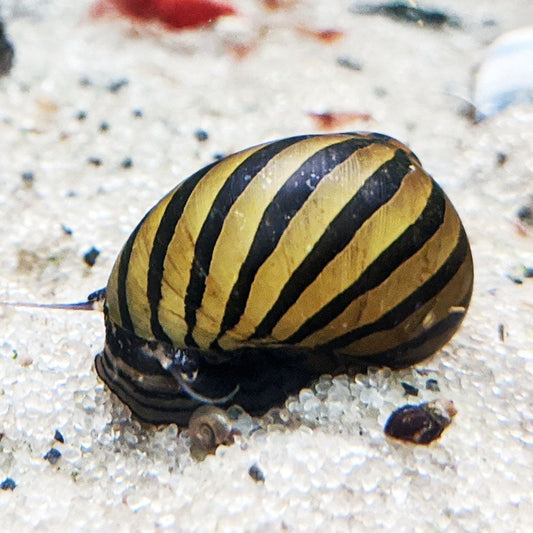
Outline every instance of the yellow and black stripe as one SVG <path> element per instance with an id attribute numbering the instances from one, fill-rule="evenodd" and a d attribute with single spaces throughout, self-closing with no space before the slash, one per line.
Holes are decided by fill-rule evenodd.
<path id="1" fill-rule="evenodd" d="M 398 366 L 425 358 L 445 343 L 460 325 L 471 298 L 473 269 L 469 245 L 458 215 L 442 190 L 422 168 L 416 156 L 404 145 L 386 136 L 371 133 L 297 136 L 250 148 L 204 167 L 165 196 L 143 219 L 128 240 L 116 262 L 106 290 L 106 321 L 144 341 L 159 342 L 174 349 L 196 349 L 203 353 L 231 354 L 246 348 L 290 348 L 348 356 Z M 124 357 L 111 352 L 99 372 L 112 380 L 113 357 Z"/>

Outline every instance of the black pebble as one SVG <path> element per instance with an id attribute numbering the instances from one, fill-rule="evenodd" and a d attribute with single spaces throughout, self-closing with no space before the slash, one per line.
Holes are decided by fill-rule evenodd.
<path id="1" fill-rule="evenodd" d="M 87 112 L 83 110 L 81 110 L 77 112 L 76 117 L 77 120 L 82 121 L 86 119 L 87 117 Z"/>
<path id="2" fill-rule="evenodd" d="M 99 131 L 102 132 L 106 132 L 109 130 L 110 126 L 108 122 L 107 121 L 103 121 L 100 125 L 99 127 Z"/>
<path id="3" fill-rule="evenodd" d="M 355 60 L 348 57 L 342 56 L 343 57 L 338 57 L 336 61 L 339 66 L 355 71 L 361 71 L 363 68 L 361 64 Z"/>
<path id="4" fill-rule="evenodd" d="M 129 80 L 125 78 L 121 78 L 121 79 L 111 82 L 107 87 L 110 92 L 115 93 L 116 93 L 129 84 Z"/>
<path id="5" fill-rule="evenodd" d="M 133 162 L 132 158 L 128 157 L 121 162 L 121 167 L 125 169 L 128 169 L 132 167 L 133 166 Z"/>
<path id="6" fill-rule="evenodd" d="M 73 234 L 73 230 L 67 226 L 63 224 L 61 224 L 61 228 L 66 235 L 71 236 Z"/>
<path id="7" fill-rule="evenodd" d="M 34 173 L 30 171 L 24 171 L 21 176 L 23 183 L 28 187 L 32 187 L 34 180 Z"/>
<path id="8" fill-rule="evenodd" d="M 445 25 L 453 27 L 461 27 L 461 22 L 457 17 L 449 15 L 442 11 L 418 8 L 406 3 L 398 1 L 394 2 L 386 2 L 379 4 L 355 4 L 350 7 L 350 12 L 355 14 L 372 15 L 381 15 L 392 19 L 398 21 L 417 24 L 419 26 L 441 27 Z"/>
<path id="9" fill-rule="evenodd" d="M 419 389 L 414 386 L 410 384 L 405 382 L 401 382 L 401 384 L 404 389 L 406 395 L 418 396 Z"/>
<path id="10" fill-rule="evenodd" d="M 49 461 L 50 464 L 55 465 L 58 461 L 61 456 L 61 452 L 58 450 L 52 447 L 44 456 L 43 458 L 48 461 Z"/>
<path id="11" fill-rule="evenodd" d="M 84 254 L 83 258 L 85 263 L 90 267 L 94 266 L 95 263 L 98 256 L 99 256 L 100 252 L 97 248 L 93 247 L 91 249 Z"/>
<path id="12" fill-rule="evenodd" d="M 64 438 L 60 431 L 56 429 L 55 432 L 54 436 L 54 440 L 55 440 L 61 443 L 64 443 Z"/>
<path id="13" fill-rule="evenodd" d="M 102 165 L 103 163 L 102 159 L 95 157 L 89 157 L 87 160 L 88 163 L 94 166 L 98 167 Z"/>
<path id="14" fill-rule="evenodd" d="M 140 109 L 136 109 L 132 111 L 132 113 L 135 118 L 139 118 L 143 117 L 143 111 Z"/>
<path id="15" fill-rule="evenodd" d="M 263 482 L 265 481 L 265 477 L 263 472 L 256 463 L 250 467 L 248 472 L 250 476 L 254 481 L 259 482 Z"/>
<path id="16" fill-rule="evenodd" d="M 4 481 L 0 483 L 0 489 L 5 491 L 8 490 L 14 490 L 17 486 L 15 482 L 12 478 L 7 477 Z"/>
<path id="17" fill-rule="evenodd" d="M 198 141 L 203 142 L 207 140 L 209 136 L 207 131 L 206 131 L 202 129 L 199 129 L 194 132 L 195 136 Z"/>
<path id="18" fill-rule="evenodd" d="M 497 155 L 497 162 L 498 166 L 503 166 L 507 161 L 508 157 L 506 153 L 502 152 L 498 152 Z"/>
<path id="19" fill-rule="evenodd" d="M 435 379 L 431 378 L 426 381 L 426 389 L 435 392 L 439 392 L 440 390 L 438 385 L 438 381 Z"/>
<path id="20" fill-rule="evenodd" d="M 524 205 L 517 210 L 517 217 L 523 222 L 529 223 L 533 224 L 533 210 L 532 206 Z"/>

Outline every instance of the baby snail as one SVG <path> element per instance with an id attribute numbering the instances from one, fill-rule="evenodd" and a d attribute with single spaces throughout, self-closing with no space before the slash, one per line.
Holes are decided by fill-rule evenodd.
<path id="1" fill-rule="evenodd" d="M 231 419 L 226 411 L 218 407 L 211 405 L 204 405 L 197 408 L 192 414 L 188 422 L 188 432 L 194 446 L 198 448 L 200 457 L 202 453 L 213 453 L 220 444 L 228 445 L 234 443 L 234 436 L 240 433 L 236 428 Z"/>
<path id="2" fill-rule="evenodd" d="M 103 302 L 106 332 L 105 349 L 95 357 L 97 374 L 141 421 L 186 425 L 198 407 L 239 405 L 252 415 L 261 415 L 324 373 L 338 374 L 353 366 L 384 365 L 401 368 L 430 356 L 449 340 L 461 324 L 469 304 L 473 283 L 473 262 L 467 236 L 456 211 L 438 184 L 424 171 L 417 157 L 401 142 L 375 132 L 296 136 L 255 146 L 213 162 L 178 185 L 146 214 L 127 240 L 115 263 L 106 288 L 91 295 L 86 303 L 55 307 L 92 309 Z"/>

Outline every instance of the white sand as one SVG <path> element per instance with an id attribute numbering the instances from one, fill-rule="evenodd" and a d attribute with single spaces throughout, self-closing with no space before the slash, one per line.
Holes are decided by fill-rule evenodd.
<path id="1" fill-rule="evenodd" d="M 533 232 L 518 234 L 513 215 L 533 191 L 533 107 L 523 104 L 474 126 L 458 113 L 461 101 L 450 94 L 470 96 L 472 72 L 490 41 L 503 32 L 533 21 L 531 0 L 432 1 L 463 18 L 465 29 L 434 30 L 348 14 L 349 0 L 306 0 L 292 12 L 266 16 L 253 0 L 234 1 L 243 16 L 207 30 L 171 36 L 149 30 L 134 35 L 122 21 L 95 22 L 86 17 L 88 2 L 3 0 L 1 6 L 8 33 L 16 48 L 16 65 L 10 76 L 0 80 L 0 203 L 2 243 L 0 301 L 77 302 L 105 284 L 118 250 L 145 211 L 180 180 L 210 161 L 215 153 L 228 153 L 259 142 L 298 133 L 318 131 L 306 112 L 331 110 L 370 113 L 374 119 L 342 127 L 384 132 L 408 143 L 449 195 L 460 213 L 472 243 L 476 269 L 475 294 L 463 327 L 446 349 L 418 367 L 432 370 L 426 377 L 413 369 L 356 378 L 323 379 L 315 392 L 305 391 L 287 407 L 304 418 L 303 427 L 259 432 L 199 463 L 190 458 L 188 440 L 173 426 L 154 428 L 133 422 L 128 410 L 98 380 L 91 361 L 105 341 L 100 314 L 0 308 L 0 482 L 9 476 L 18 484 L 14 491 L 0 491 L 0 531 L 317 531 L 533 531 L 531 472 L 533 468 L 533 279 L 515 285 L 506 275 L 533 264 Z M 381 428 L 394 407 L 436 397 L 454 400 L 459 413 L 441 439 L 428 447 L 415 447 L 386 440 Z M 296 25 L 344 30 L 344 38 L 328 46 L 295 30 Z M 228 41 L 254 44 L 246 58 L 237 61 L 228 51 Z M 102 252 L 92 270 L 84 265 L 81 255 L 94 245 Z M 364 66 L 360 73 L 336 65 L 338 56 L 349 56 Z M 401 380 L 422 388 L 418 398 L 404 397 Z M 265 483 L 254 483 L 247 471 L 255 463 L 263 470 Z M 62 455 L 55 466 L 42 459 L 53 445 Z M 130 83 L 114 95 L 105 86 L 124 77 Z M 440 393 L 423 390 L 428 376 L 438 380 Z M 199 143 L 193 134 L 199 127 L 209 131 L 209 140 Z M 33 187 L 23 185 L 22 172 L 34 172 Z M 52 441 L 56 428 L 64 435 L 65 444 Z M 507 163 L 498 167 L 497 152 L 507 153 Z M 134 167 L 124 170 L 119 163 L 131 156 Z M 102 158 L 100 168 L 86 163 L 89 157 Z M 110 124 L 107 133 L 98 131 L 103 120 Z M 504 324 L 504 342 L 499 338 L 498 325 Z M 133 109 L 142 109 L 143 118 L 134 118 Z M 85 120 L 76 120 L 79 110 L 88 113 Z M 258 40 L 261 24 L 270 28 Z M 497 25 L 482 25 L 489 18 Z"/>

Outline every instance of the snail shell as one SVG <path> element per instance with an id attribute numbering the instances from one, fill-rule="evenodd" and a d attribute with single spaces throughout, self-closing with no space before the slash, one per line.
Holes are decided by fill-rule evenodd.
<path id="1" fill-rule="evenodd" d="M 405 441 L 412 442 L 416 444 L 428 444 L 440 437 L 442 433 L 450 424 L 453 418 L 457 413 L 453 402 L 449 400 L 436 400 L 436 401 L 425 403 L 418 405 L 406 405 L 398 409 L 392 413 L 387 422 L 384 431 L 390 437 Z"/>
<path id="2" fill-rule="evenodd" d="M 223 409 L 210 405 L 204 405 L 195 410 L 190 419 L 188 431 L 192 444 L 211 454 L 220 444 L 228 445 L 233 443 L 235 434 L 233 430 L 231 421 L 226 413 Z"/>
<path id="3" fill-rule="evenodd" d="M 473 267 L 469 244 L 459 217 L 441 188 L 423 169 L 417 157 L 401 142 L 373 132 L 291 137 L 249 148 L 208 165 L 178 185 L 146 214 L 126 242 L 115 263 L 105 292 L 106 347 L 96 360 L 97 373 L 140 419 L 154 423 L 171 422 L 185 425 L 198 405 L 237 403 L 252 414 L 261 414 L 323 373 L 334 373 L 344 366 L 363 365 L 405 366 L 430 356 L 451 338 L 464 318 L 472 293 Z"/>

